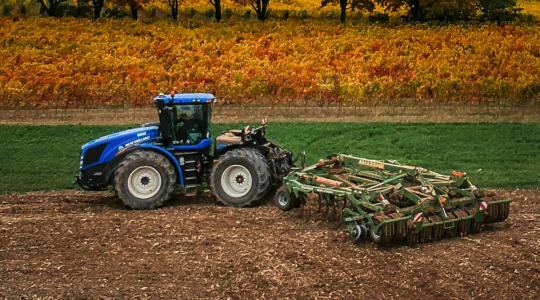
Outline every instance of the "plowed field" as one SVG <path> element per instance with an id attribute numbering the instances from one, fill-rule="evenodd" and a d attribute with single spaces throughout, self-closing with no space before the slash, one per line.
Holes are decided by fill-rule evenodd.
<path id="1" fill-rule="evenodd" d="M 406 246 L 382 248 L 370 243 L 356 245 L 349 242 L 343 228 L 336 224 L 301 215 L 300 211 L 282 212 L 269 204 L 254 208 L 238 209 L 219 206 L 208 198 L 177 197 L 164 208 L 151 211 L 128 211 L 110 192 L 92 193 L 74 191 L 44 192 L 0 196 L 0 297 L 15 298 L 148 298 L 338 298 L 446 298 L 539 299 L 540 292 L 540 192 L 527 190 L 499 191 L 504 196 L 514 199 L 509 220 L 490 226 L 480 234 L 425 244 L 412 248 Z"/>

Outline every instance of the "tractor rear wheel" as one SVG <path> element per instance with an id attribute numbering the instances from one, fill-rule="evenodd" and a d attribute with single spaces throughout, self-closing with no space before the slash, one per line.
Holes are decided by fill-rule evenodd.
<path id="1" fill-rule="evenodd" d="M 261 200 L 269 191 L 271 178 L 269 166 L 265 158 L 257 149 L 251 148 L 240 148 L 229 151 L 222 155 L 212 169 L 210 180 L 210 186 L 213 193 L 219 202 L 228 206 L 241 207 L 252 206 Z"/>
<path id="2" fill-rule="evenodd" d="M 135 151 L 124 158 L 120 163 L 114 174 L 114 179 L 113 183 L 115 192 L 125 205 L 133 209 L 152 209 L 163 205 L 163 203 L 171 198 L 175 188 L 176 182 L 176 174 L 173 166 L 165 157 L 157 153 L 150 151 Z"/>

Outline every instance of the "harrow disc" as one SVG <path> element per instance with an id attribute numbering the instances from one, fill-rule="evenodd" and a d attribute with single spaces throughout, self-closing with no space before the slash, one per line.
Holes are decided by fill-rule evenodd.
<path id="1" fill-rule="evenodd" d="M 455 221 L 456 217 L 453 212 L 449 212 L 448 214 L 448 218 L 449 219 L 445 220 L 444 226 L 445 230 L 445 237 L 448 238 L 452 238 L 457 236 L 458 228 L 457 222 Z"/>
<path id="2" fill-rule="evenodd" d="M 382 238 L 382 233 L 383 231 L 381 227 L 377 230 L 373 229 L 375 228 L 370 228 L 369 230 L 369 234 L 370 238 L 374 243 L 378 244 L 382 243 L 383 239 Z M 375 216 L 373 219 L 374 224 L 380 224 L 383 220 L 384 222 L 384 216 Z"/>
<path id="3" fill-rule="evenodd" d="M 469 216 L 465 210 L 462 209 L 458 209 L 453 212 L 456 217 L 461 219 L 462 220 L 458 222 L 457 227 L 457 231 L 458 235 L 463 236 L 468 234 L 471 222 L 471 219 L 467 217 Z"/>
<path id="4" fill-rule="evenodd" d="M 488 203 L 487 215 L 485 219 L 484 218 L 484 223 L 489 223 L 500 222 L 506 220 L 509 214 L 510 206 L 509 208 L 510 202 L 508 201 L 504 201 L 502 202 L 492 202 Z"/>
<path id="5" fill-rule="evenodd" d="M 433 227 L 431 240 L 434 241 L 442 239 L 444 236 L 444 224 L 442 223 L 443 219 L 438 216 L 433 216 L 429 217 L 430 223 L 431 221 Z"/>
<path id="6" fill-rule="evenodd" d="M 470 233 L 474 234 L 479 232 L 481 230 L 482 224 L 482 223 L 477 220 L 474 216 L 477 214 L 478 210 L 477 208 L 473 207 L 469 208 L 466 208 L 465 211 L 471 216 L 473 216 L 470 223 L 469 232 Z"/>

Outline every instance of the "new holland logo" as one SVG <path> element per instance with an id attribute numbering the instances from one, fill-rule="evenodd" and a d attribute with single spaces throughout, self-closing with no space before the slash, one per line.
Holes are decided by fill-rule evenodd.
<path id="1" fill-rule="evenodd" d="M 139 144 L 150 139 L 150 136 L 144 136 L 146 137 L 136 139 L 136 140 L 129 142 L 124 145 L 120 145 L 118 148 L 119 151 L 130 146 L 132 146 L 138 144 Z"/>

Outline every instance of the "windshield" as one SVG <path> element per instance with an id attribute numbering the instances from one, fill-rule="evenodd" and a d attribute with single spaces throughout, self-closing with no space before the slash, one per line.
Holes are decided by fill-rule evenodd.
<path id="1" fill-rule="evenodd" d="M 208 121 L 210 117 L 209 110 L 209 105 L 193 104 L 195 105 L 176 105 L 175 127 L 176 135 L 180 143 L 185 144 L 196 144 L 202 139 L 209 137 Z"/>

